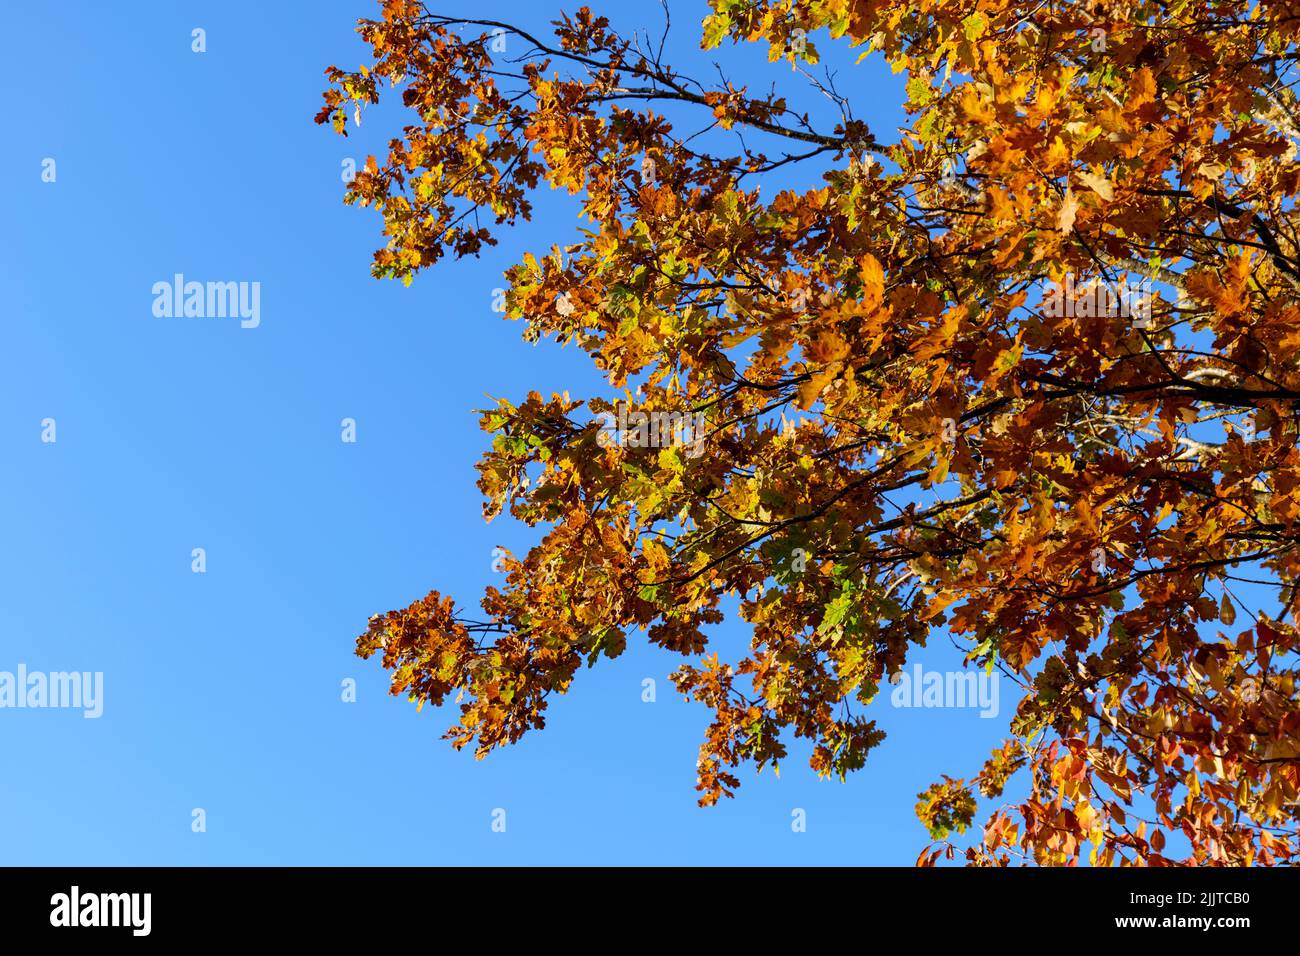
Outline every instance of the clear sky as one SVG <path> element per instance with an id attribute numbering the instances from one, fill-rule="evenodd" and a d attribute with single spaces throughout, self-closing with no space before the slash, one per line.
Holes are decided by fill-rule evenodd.
<path id="1" fill-rule="evenodd" d="M 569 237 L 576 222 L 572 199 L 544 197 L 536 221 L 478 259 L 443 263 L 408 287 L 369 278 L 370 253 L 380 242 L 375 214 L 342 205 L 341 164 L 379 149 L 403 119 L 397 110 L 375 110 L 348 141 L 313 123 L 328 64 L 354 69 L 368 52 L 351 30 L 374 0 L 78 3 L 9 5 L 0 46 L 11 82 L 0 167 L 8 186 L 0 284 L 6 308 L 0 357 L 0 670 L 103 672 L 103 716 L 86 720 L 77 709 L 0 709 L 0 864 L 911 864 L 929 839 L 913 813 L 916 795 L 944 772 L 970 777 L 997 742 L 1017 698 L 1004 680 L 998 719 L 981 719 L 974 709 L 894 709 L 883 695 L 873 709 L 889 738 L 846 784 L 816 779 L 797 744 L 778 778 L 744 768 L 737 799 L 698 809 L 693 768 L 708 712 L 676 696 L 667 677 L 680 660 L 631 637 L 626 655 L 580 672 L 570 695 L 553 700 L 546 730 L 478 762 L 438 739 L 456 710 L 424 711 L 387 694 L 387 674 L 352 653 L 369 615 L 405 605 L 436 587 L 475 611 L 498 544 L 522 554 L 536 534 L 507 520 L 484 524 L 473 464 L 487 444 L 473 412 L 491 396 L 589 389 L 596 380 L 583 354 L 547 343 L 531 347 L 490 305 L 504 268 Z M 260 282 L 260 325 L 242 329 L 237 318 L 156 318 L 152 287 L 180 273 L 192 281 Z M 766 66 L 761 50 L 703 55 L 697 48 L 703 0 L 673 0 L 672 63 L 705 76 L 720 57 L 738 80 L 806 89 L 787 66 Z M 887 141 L 899 122 L 900 80 L 872 59 L 841 73 L 840 84 Z M 450 0 L 440 11 L 541 25 L 560 9 L 557 0 Z M 616 28 L 659 26 L 657 2 L 611 3 Z M 919 659 L 933 668 L 956 668 L 961 655 L 939 636 Z M 745 640 L 743 622 L 719 630 L 722 648 Z M 357 442 L 341 441 L 342 419 L 356 420 Z M 206 30 L 206 53 L 192 52 L 192 29 Z M 206 573 L 192 572 L 192 549 L 206 550 Z M 644 678 L 657 680 L 657 701 L 642 702 Z M 346 678 L 357 681 L 356 703 L 341 700 Z M 205 810 L 207 832 L 192 832 L 194 809 Z M 806 833 L 791 830 L 793 810 L 806 812 Z M 495 809 L 506 810 L 506 833 L 492 832 Z M 41 441 L 51 418 L 57 441 Z"/>

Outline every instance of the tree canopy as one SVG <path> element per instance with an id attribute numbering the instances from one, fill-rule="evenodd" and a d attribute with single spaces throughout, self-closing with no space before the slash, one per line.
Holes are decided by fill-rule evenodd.
<path id="1" fill-rule="evenodd" d="M 426 703 L 460 702 L 450 741 L 484 754 L 543 725 L 546 706 L 590 665 L 641 638 L 683 656 L 675 686 L 711 712 L 697 767 L 701 804 L 734 794 L 744 765 L 780 765 L 793 738 L 808 738 L 817 774 L 846 776 L 885 738 L 871 716 L 916 648 L 934 634 L 952 635 L 971 668 L 998 669 L 1020 694 L 1003 745 L 921 793 L 917 813 L 933 835 L 918 862 L 1073 865 L 1272 864 L 1295 861 L 1300 803 L 1300 721 L 1296 685 L 1300 494 L 1300 245 L 1296 234 L 1300 113 L 1293 90 L 1300 15 L 1292 2 L 1223 0 L 713 0 L 700 8 L 702 48 L 759 43 L 772 66 L 770 90 L 735 85 L 703 59 L 698 77 L 669 66 L 654 36 L 620 36 L 597 10 L 564 14 L 541 36 L 503 22 L 438 15 L 413 0 L 382 0 L 382 17 L 359 23 L 373 61 L 354 72 L 331 67 L 319 121 L 342 133 L 383 95 L 399 96 L 412 120 L 349 184 L 345 200 L 378 211 L 386 238 L 372 273 L 405 281 L 441 260 L 479 254 L 505 228 L 531 218 L 537 190 L 566 190 L 580 206 L 584 224 L 509 269 L 506 308 L 528 337 L 578 346 L 608 380 L 606 391 L 586 397 L 530 392 L 481 412 L 491 443 L 478 465 L 486 518 L 507 512 L 540 532 L 471 616 L 439 591 L 372 619 L 356 648 L 391 671 L 392 691 Z M 870 129 L 819 62 L 840 51 L 885 61 L 905 83 L 905 128 Z M 748 655 L 729 661 L 710 651 L 709 630 L 732 605 L 753 631 Z M 811 97 L 838 117 L 821 124 L 799 100 Z"/>

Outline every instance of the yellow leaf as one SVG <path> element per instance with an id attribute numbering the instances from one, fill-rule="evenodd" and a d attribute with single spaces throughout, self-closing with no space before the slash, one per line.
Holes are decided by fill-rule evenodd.
<path id="1" fill-rule="evenodd" d="M 1221 602 L 1219 620 L 1225 625 L 1232 625 L 1236 619 L 1235 611 L 1231 597 L 1225 592 Z"/>
<path id="2" fill-rule="evenodd" d="M 884 287 L 884 277 L 882 265 L 872 254 L 868 253 L 861 257 L 859 261 L 861 277 L 863 284 L 863 307 L 868 311 L 874 311 L 882 302 Z"/>
<path id="3" fill-rule="evenodd" d="M 1109 181 L 1103 177 L 1085 171 L 1080 173 L 1078 177 L 1082 182 L 1095 192 L 1104 200 L 1109 201 L 1113 199 L 1113 189 Z"/>
<path id="4" fill-rule="evenodd" d="M 648 565 L 656 571 L 667 568 L 671 562 L 667 551 L 655 538 L 645 538 L 642 544 L 642 550 Z"/>
<path id="5" fill-rule="evenodd" d="M 826 387 L 834 378 L 841 364 L 837 362 L 813 374 L 811 378 L 800 385 L 798 392 L 797 404 L 801 409 L 806 410 L 810 408 Z"/>
<path id="6" fill-rule="evenodd" d="M 1078 203 L 1068 186 L 1058 215 L 1058 230 L 1063 234 L 1068 234 L 1072 231 L 1078 208 Z"/>

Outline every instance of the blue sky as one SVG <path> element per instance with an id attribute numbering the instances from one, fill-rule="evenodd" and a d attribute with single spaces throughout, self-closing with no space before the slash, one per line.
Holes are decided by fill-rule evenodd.
<path id="1" fill-rule="evenodd" d="M 998 741 L 1015 699 L 1004 681 L 1001 718 L 984 721 L 972 710 L 874 708 L 889 739 L 847 783 L 817 780 L 797 744 L 778 778 L 744 769 L 738 799 L 698 809 L 693 767 L 708 712 L 677 697 L 666 677 L 680 661 L 633 638 L 624 657 L 581 672 L 570 695 L 553 701 L 546 730 L 480 762 L 438 740 L 454 713 L 423 711 L 387 694 L 386 673 L 352 652 L 370 614 L 403 606 L 435 587 L 475 610 L 498 544 L 522 554 L 536 533 L 507 522 L 483 523 L 473 464 L 487 444 L 472 411 L 492 396 L 588 389 L 597 380 L 581 352 L 527 343 L 490 306 L 506 266 L 567 239 L 576 223 L 572 199 L 543 196 L 536 219 L 477 260 L 441 264 L 408 287 L 368 277 L 378 218 L 342 204 L 341 164 L 381 145 L 402 120 L 397 110 L 368 113 L 357 138 L 345 140 L 312 123 L 328 64 L 355 69 L 367 52 L 351 29 L 376 9 L 372 0 L 275 3 L 13 4 L 0 43 L 11 76 L 26 78 L 7 102 L 10 145 L 0 155 L 9 192 L 0 286 L 7 309 L 0 359 L 0 523 L 0 670 L 104 672 L 104 716 L 87 721 L 78 710 L 0 710 L 0 864 L 458 864 L 911 864 L 928 838 L 913 813 L 916 795 L 945 771 L 969 776 Z M 155 318 L 151 286 L 179 272 L 194 280 L 261 282 L 261 325 L 243 330 L 235 319 Z M 677 0 L 670 61 L 705 76 L 715 57 L 758 86 L 799 82 L 756 50 L 705 56 L 696 49 L 703 2 Z M 841 74 L 841 85 L 890 140 L 901 82 L 874 59 Z M 484 0 L 439 9 L 541 26 L 559 6 Z M 658 4 L 617 4 L 616 27 L 658 25 Z M 961 655 L 942 637 L 919 657 L 928 667 L 956 667 Z M 744 641 L 744 624 L 725 625 L 722 646 Z M 357 443 L 340 441 L 341 419 L 356 419 Z M 192 548 L 206 549 L 207 573 L 191 573 Z M 643 678 L 659 682 L 656 703 L 642 702 Z M 207 52 L 191 52 L 193 28 L 206 30 Z M 357 680 L 358 702 L 341 701 L 344 679 Z M 192 809 L 206 811 L 207 832 L 191 832 Z M 506 833 L 491 831 L 493 809 L 507 810 Z M 57 443 L 40 440 L 45 418 L 56 420 Z M 807 832 L 791 831 L 793 809 L 806 811 Z M 56 181 L 41 181 L 44 159 L 56 160 Z"/>

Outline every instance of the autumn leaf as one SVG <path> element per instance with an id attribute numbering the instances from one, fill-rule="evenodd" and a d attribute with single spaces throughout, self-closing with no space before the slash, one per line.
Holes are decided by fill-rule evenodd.
<path id="1" fill-rule="evenodd" d="M 1073 229 L 1074 224 L 1078 209 L 1078 204 L 1072 191 L 1067 188 L 1058 213 L 1057 222 L 1058 231 L 1064 234 L 1069 234 Z"/>
<path id="2" fill-rule="evenodd" d="M 1114 197 L 1113 189 L 1110 182 L 1104 177 L 1087 171 L 1082 171 L 1077 174 L 1079 180 L 1104 200 L 1111 201 Z"/>

